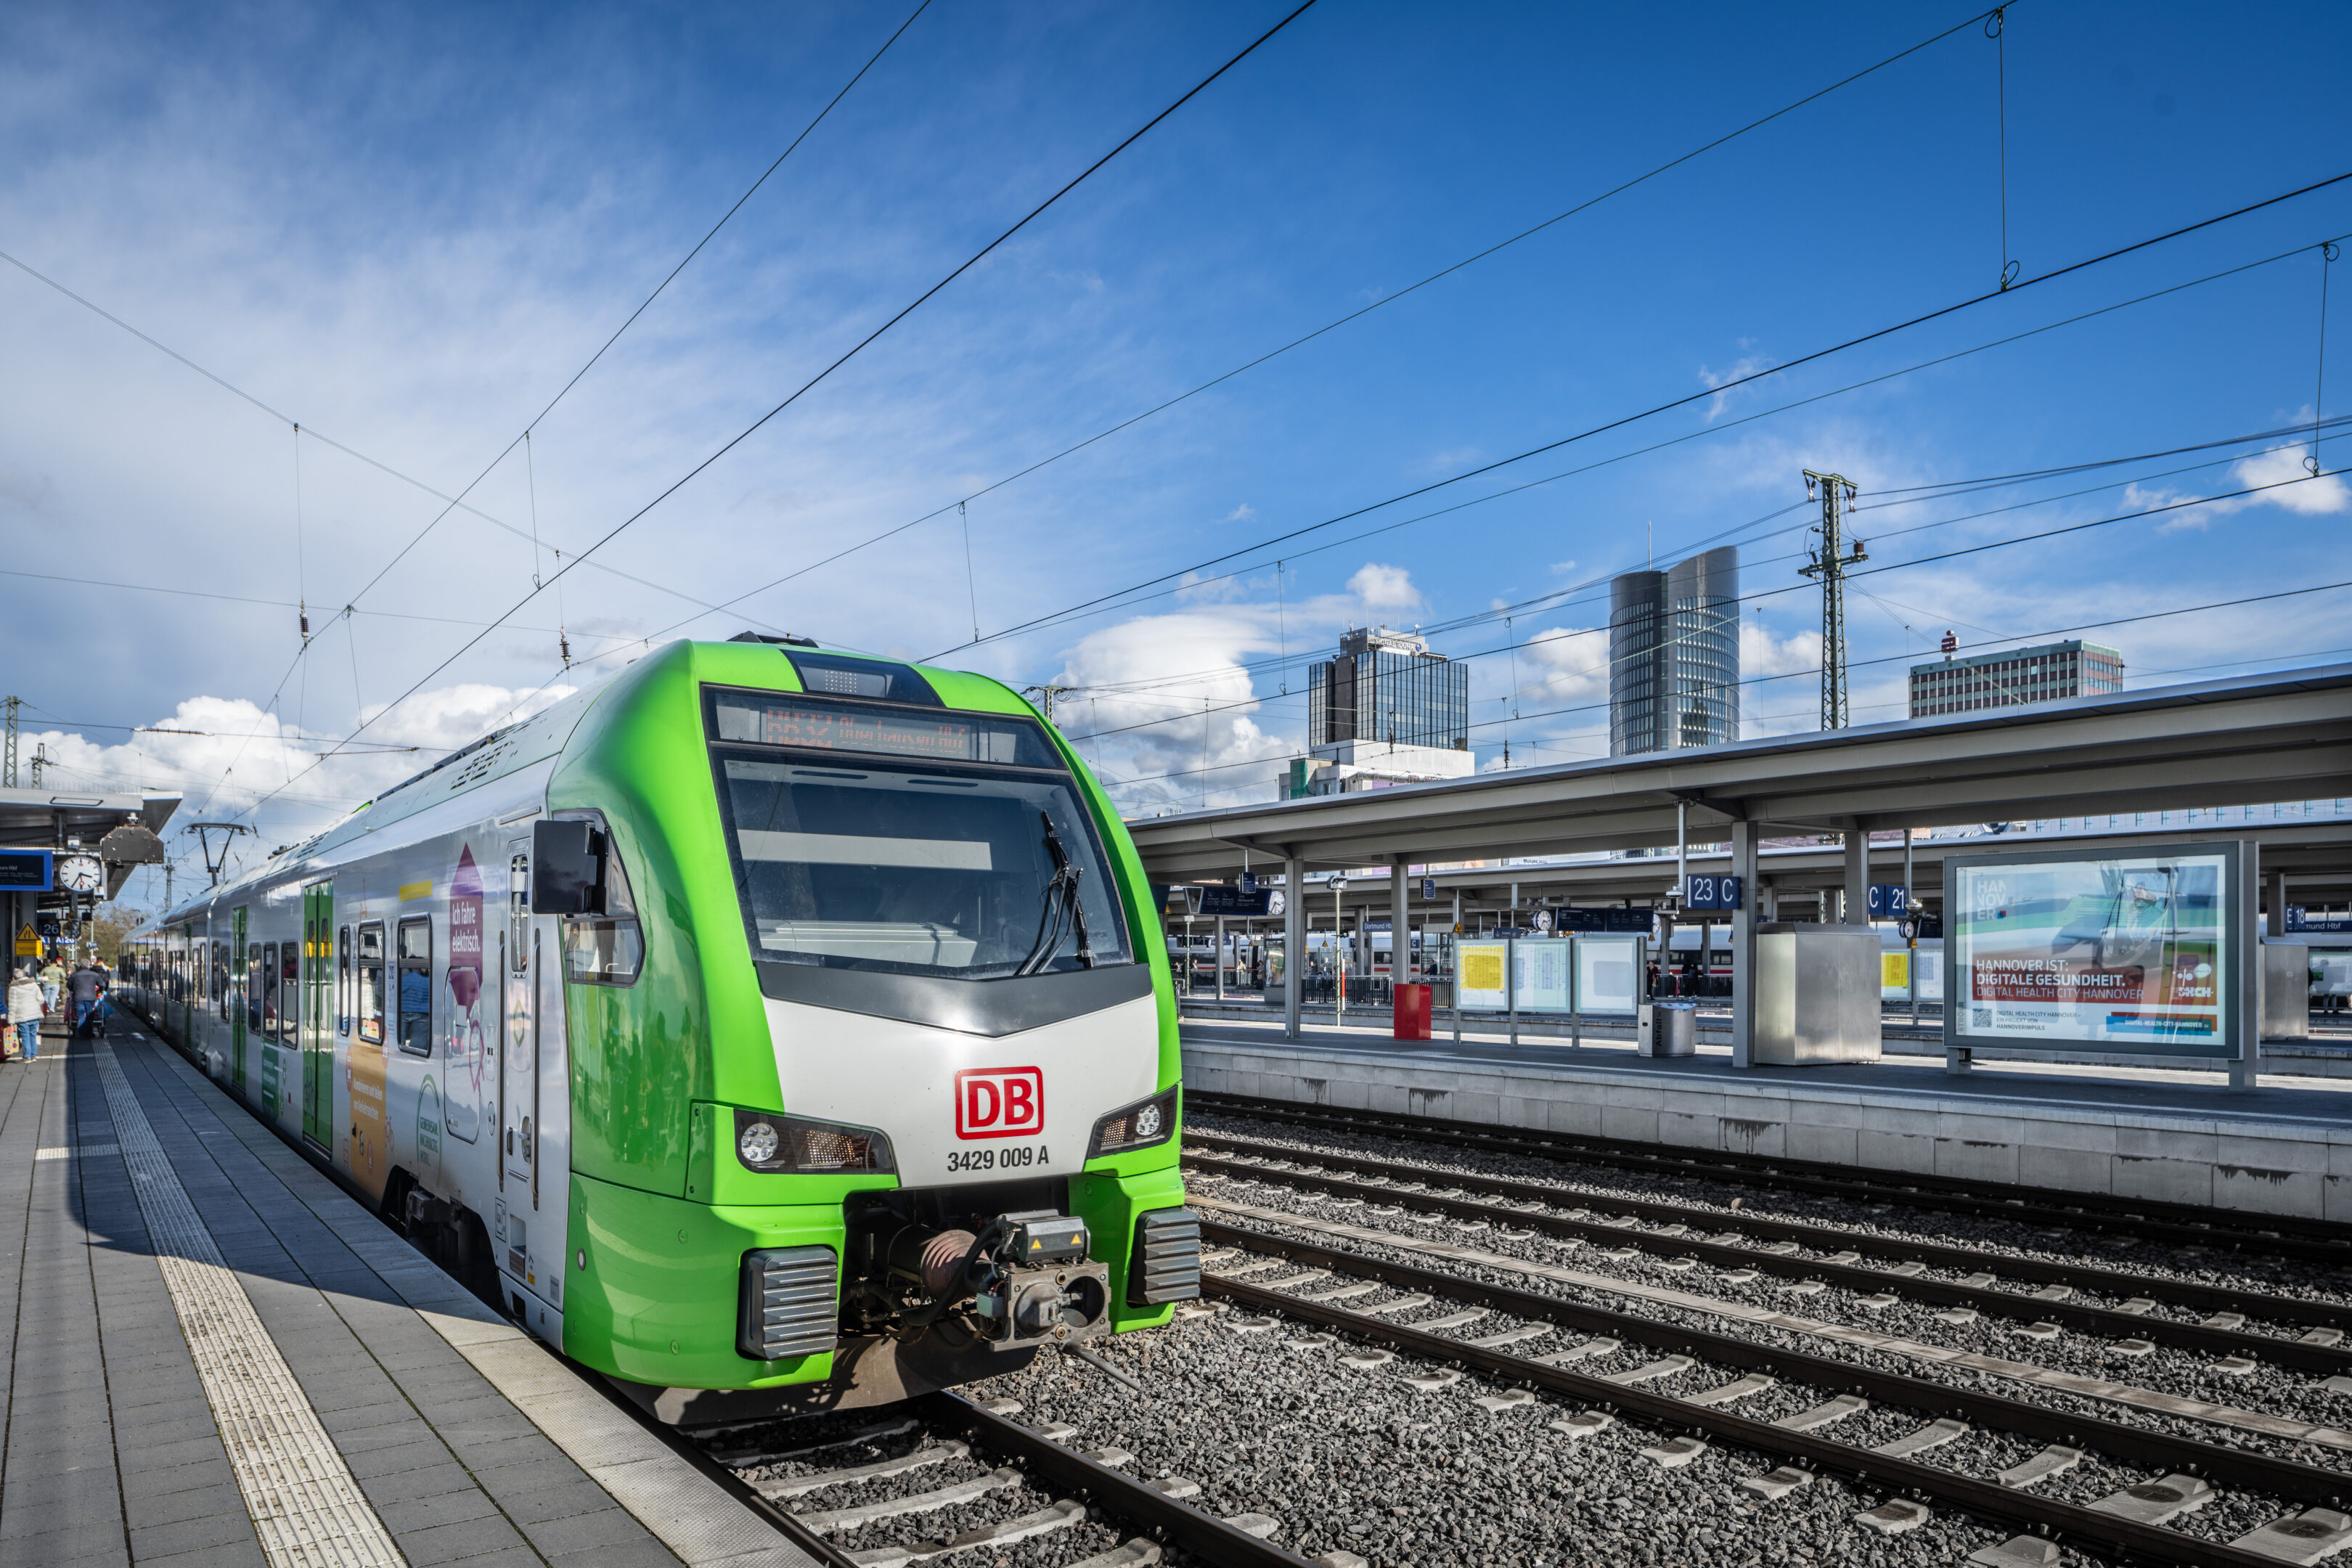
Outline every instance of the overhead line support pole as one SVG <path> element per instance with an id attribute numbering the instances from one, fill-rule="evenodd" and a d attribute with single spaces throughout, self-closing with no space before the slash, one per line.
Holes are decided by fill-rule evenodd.
<path id="1" fill-rule="evenodd" d="M 1845 568 L 1869 559 L 1858 540 L 1852 554 L 1843 553 L 1843 529 L 1845 516 L 1858 494 L 1858 488 L 1842 475 L 1804 470 L 1809 499 L 1818 494 L 1822 507 L 1821 538 L 1808 564 L 1801 569 L 1801 574 L 1820 579 L 1822 584 L 1821 728 L 1825 731 L 1843 729 L 1849 723 L 1846 682 L 1847 650 L 1843 587 Z"/>

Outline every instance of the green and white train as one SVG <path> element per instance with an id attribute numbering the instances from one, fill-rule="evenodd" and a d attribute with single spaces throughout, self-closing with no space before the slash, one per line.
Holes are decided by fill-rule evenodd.
<path id="1" fill-rule="evenodd" d="M 128 944 L 121 991 L 161 1033 L 242 1101 L 514 1319 L 676 1423 L 885 1402 L 1010 1368 L 1041 1347 L 1159 1323 L 1198 1289 L 1199 1237 L 1179 1179 L 1180 1056 L 1166 949 L 1137 851 L 1105 795 L 1065 740 L 998 681 L 746 635 L 728 643 L 673 643 L 545 711 L 465 747 L 251 873 L 181 905 Z"/>

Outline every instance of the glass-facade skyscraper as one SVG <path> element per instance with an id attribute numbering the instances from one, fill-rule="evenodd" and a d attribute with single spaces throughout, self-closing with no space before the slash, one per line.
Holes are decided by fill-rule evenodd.
<path id="1" fill-rule="evenodd" d="M 1726 546 L 1693 556 L 1664 571 L 1628 572 L 1612 580 L 1610 627 L 1611 666 L 1611 750 L 1613 756 L 1726 743 L 1738 739 L 1738 563 L 1737 548 Z"/>
<path id="2" fill-rule="evenodd" d="M 1343 636 L 1337 658 L 1309 667 L 1309 747 L 1355 741 L 1456 750 L 1468 748 L 1468 675 L 1465 668 L 1431 651 L 1421 637 L 1380 630 L 1350 630 Z"/>

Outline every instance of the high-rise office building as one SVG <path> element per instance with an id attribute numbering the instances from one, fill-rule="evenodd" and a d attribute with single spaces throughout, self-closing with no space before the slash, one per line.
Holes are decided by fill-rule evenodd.
<path id="1" fill-rule="evenodd" d="M 1309 747 L 1360 741 L 1466 751 L 1468 724 L 1467 669 L 1429 649 L 1423 637 L 1382 628 L 1349 630 L 1343 636 L 1337 657 L 1311 667 L 1309 676 Z"/>
<path id="2" fill-rule="evenodd" d="M 1308 756 L 1294 763 L 1279 792 L 1285 796 L 1346 792 L 1469 775 L 1475 768 L 1468 740 L 1468 672 L 1465 667 L 1431 651 L 1421 636 L 1381 629 L 1352 629 L 1343 636 L 1337 656 L 1309 668 Z"/>
<path id="3" fill-rule="evenodd" d="M 1622 755 L 1726 743 L 1739 738 L 1738 560 L 1737 547 L 1726 546 L 1695 555 L 1663 571 L 1646 570 L 1623 574 L 1612 580 L 1610 627 L 1612 755 Z"/>
<path id="4" fill-rule="evenodd" d="M 1941 661 L 1911 667 L 1908 711 L 1912 718 L 2013 706 L 2121 691 L 2124 663 L 2117 650 L 2074 640 L 1960 658 L 1952 657 L 1957 639 L 1946 634 L 1946 658 Z"/>

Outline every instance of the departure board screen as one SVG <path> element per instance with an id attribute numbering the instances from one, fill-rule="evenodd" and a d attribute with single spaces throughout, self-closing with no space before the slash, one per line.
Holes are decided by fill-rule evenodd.
<path id="1" fill-rule="evenodd" d="M 0 851 L 0 891 L 43 891 L 51 889 L 51 854 L 47 851 Z"/>
<path id="2" fill-rule="evenodd" d="M 1057 768 L 1061 762 L 1034 721 L 1005 716 L 834 701 L 790 695 L 719 690 L 711 693 L 710 729 L 716 741 L 950 763 L 976 763 Z"/>

